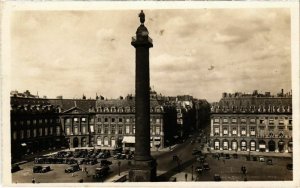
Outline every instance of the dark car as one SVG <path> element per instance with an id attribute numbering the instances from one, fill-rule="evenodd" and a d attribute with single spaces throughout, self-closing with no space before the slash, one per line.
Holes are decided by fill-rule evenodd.
<path id="1" fill-rule="evenodd" d="M 115 155 L 119 153 L 122 153 L 123 149 L 124 148 L 121 147 L 117 148 L 113 150 L 112 149 L 112 154 Z"/>
<path id="2" fill-rule="evenodd" d="M 214 177 L 214 181 L 221 181 L 221 178 L 219 174 L 215 174 Z"/>
<path id="3" fill-rule="evenodd" d="M 97 168 L 95 170 L 95 175 L 93 175 L 93 178 L 96 179 L 101 179 L 106 176 L 108 175 L 110 168 L 107 166 L 103 166 L 105 167 Z"/>
<path id="4" fill-rule="evenodd" d="M 230 155 L 229 154 L 225 154 L 225 158 L 228 159 L 230 159 Z"/>
<path id="5" fill-rule="evenodd" d="M 268 164 L 266 165 L 273 165 L 272 159 L 267 159 L 266 163 Z"/>
<path id="6" fill-rule="evenodd" d="M 202 173 L 204 169 L 202 166 L 199 166 L 195 168 L 195 171 L 198 173 Z"/>
<path id="7" fill-rule="evenodd" d="M 41 173 L 45 173 L 49 171 L 51 171 L 51 170 L 50 166 L 43 166 L 41 170 Z"/>
<path id="8" fill-rule="evenodd" d="M 259 156 L 259 161 L 261 162 L 265 162 L 265 158 L 263 156 Z"/>
<path id="9" fill-rule="evenodd" d="M 204 170 L 210 170 L 209 164 L 208 163 L 204 163 L 203 166 Z"/>
<path id="10" fill-rule="evenodd" d="M 107 166 L 112 164 L 112 162 L 107 160 L 101 160 L 100 164 L 102 165 L 100 166 Z"/>
<path id="11" fill-rule="evenodd" d="M 11 173 L 13 173 L 17 171 L 21 170 L 18 164 L 12 164 L 11 171 Z"/>
<path id="12" fill-rule="evenodd" d="M 42 166 L 34 166 L 33 169 L 33 173 L 41 173 L 43 168 Z"/>
<path id="13" fill-rule="evenodd" d="M 255 155 L 253 158 L 253 161 L 257 161 L 257 157 Z"/>
<path id="14" fill-rule="evenodd" d="M 80 170 L 80 169 L 79 165 L 73 165 L 69 166 L 69 167 L 65 169 L 65 173 L 72 173 Z"/>
<path id="15" fill-rule="evenodd" d="M 293 164 L 291 163 L 289 164 L 287 164 L 287 169 L 289 170 L 293 170 Z"/>
<path id="16" fill-rule="evenodd" d="M 193 155 L 201 155 L 202 153 L 202 152 L 196 149 L 193 149 L 192 154 Z"/>
<path id="17" fill-rule="evenodd" d="M 119 153 L 114 156 L 112 157 L 115 159 L 126 159 L 126 155 L 124 154 Z"/>
<path id="18" fill-rule="evenodd" d="M 237 159 L 238 158 L 238 154 L 233 154 L 233 158 Z"/>

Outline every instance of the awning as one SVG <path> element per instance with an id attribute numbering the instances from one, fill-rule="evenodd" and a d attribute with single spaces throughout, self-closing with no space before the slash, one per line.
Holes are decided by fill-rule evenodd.
<path id="1" fill-rule="evenodd" d="M 133 136 L 124 136 L 123 141 L 122 139 L 122 143 L 135 143 L 135 137 Z"/>
<path id="2" fill-rule="evenodd" d="M 266 145 L 264 144 L 259 144 L 259 148 L 265 149 L 266 147 Z"/>
<path id="3" fill-rule="evenodd" d="M 157 141 L 161 140 L 161 138 L 159 137 L 154 137 L 154 140 Z"/>
<path id="4" fill-rule="evenodd" d="M 21 146 L 25 146 L 24 147 L 28 145 L 25 143 L 21 143 Z"/>
<path id="5" fill-rule="evenodd" d="M 288 145 L 293 145 L 293 142 L 289 142 Z"/>
<path id="6" fill-rule="evenodd" d="M 284 145 L 284 142 L 283 141 L 279 141 L 278 144 L 280 145 Z"/>

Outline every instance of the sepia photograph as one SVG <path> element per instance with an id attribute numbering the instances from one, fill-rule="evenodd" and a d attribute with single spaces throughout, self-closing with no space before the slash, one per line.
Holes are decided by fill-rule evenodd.
<path id="1" fill-rule="evenodd" d="M 87 6 L 54 7 L 6 5 L 2 36 L 4 57 L 2 74 L 3 80 L 2 104 L 3 122 L 2 156 L 7 163 L 2 168 L 6 183 L 12 186 L 53 186 L 59 185 L 86 186 L 130 186 L 137 182 L 156 182 L 144 186 L 179 186 L 220 185 L 235 182 L 252 186 L 296 187 L 300 184 L 296 169 L 299 140 L 299 113 L 299 89 L 299 53 L 295 56 L 293 50 L 298 49 L 299 32 L 294 25 L 299 19 L 299 10 L 294 10 L 299 3 L 288 3 L 274 6 L 237 6 L 232 3 L 228 6 L 213 6 L 191 2 L 178 7 L 169 3 L 160 5 L 109 3 L 107 7 L 103 3 Z M 172 184 L 158 184 L 167 182 Z"/>

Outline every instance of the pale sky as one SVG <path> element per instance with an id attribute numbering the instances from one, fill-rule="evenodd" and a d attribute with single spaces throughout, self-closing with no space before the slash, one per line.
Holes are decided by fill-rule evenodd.
<path id="1" fill-rule="evenodd" d="M 289 9 L 197 9 L 195 10 L 144 10 L 146 17 L 145 25 L 148 29 L 153 42 L 154 47 L 150 49 L 150 84 L 157 92 L 167 96 L 172 96 L 188 94 L 198 98 L 206 99 L 210 102 L 219 100 L 223 92 L 251 92 L 256 89 L 263 92 L 268 91 L 276 93 L 282 89 L 291 90 L 291 60 L 290 14 Z M 96 93 L 108 98 L 115 98 L 135 92 L 135 49 L 130 43 L 139 25 L 138 10 L 100 10 L 98 11 L 22 11 L 14 12 L 11 21 L 12 90 L 24 91 L 29 89 L 34 95 L 38 91 L 39 95 L 51 98 L 61 95 L 65 98 L 80 98 L 83 93 L 88 97 L 95 98 Z"/>

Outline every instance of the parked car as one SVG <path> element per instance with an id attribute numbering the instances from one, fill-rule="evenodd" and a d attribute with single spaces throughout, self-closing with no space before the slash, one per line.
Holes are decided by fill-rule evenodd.
<path id="1" fill-rule="evenodd" d="M 102 165 L 100 166 L 107 166 L 112 164 L 112 162 L 104 159 L 105 160 L 101 160 L 100 164 Z"/>
<path id="2" fill-rule="evenodd" d="M 257 157 L 255 156 L 253 156 L 253 161 L 257 161 Z"/>
<path id="3" fill-rule="evenodd" d="M 115 155 L 119 153 L 122 153 L 123 149 L 124 148 L 120 147 L 112 150 L 112 154 Z"/>
<path id="4" fill-rule="evenodd" d="M 65 169 L 65 173 L 72 173 L 80 170 L 80 169 L 79 165 L 75 164 L 77 165 L 72 165 Z"/>
<path id="5" fill-rule="evenodd" d="M 50 166 L 43 166 L 41 170 L 42 173 L 47 173 L 45 172 L 51 171 L 51 170 Z"/>
<path id="6" fill-rule="evenodd" d="M 33 173 L 41 173 L 43 168 L 42 166 L 34 166 L 33 169 Z"/>
<path id="7" fill-rule="evenodd" d="M 97 168 L 95 170 L 95 174 L 93 176 L 94 179 L 101 179 L 106 176 L 108 175 L 110 168 L 107 166 L 103 166 L 105 167 Z"/>
<path id="8" fill-rule="evenodd" d="M 225 154 L 225 158 L 228 159 L 230 159 L 230 155 L 229 154 Z"/>
<path id="9" fill-rule="evenodd" d="M 214 181 L 221 181 L 221 176 L 219 174 L 215 174 L 214 177 Z"/>
<path id="10" fill-rule="evenodd" d="M 265 160 L 263 156 L 259 156 L 259 161 L 261 162 L 265 162 Z"/>
<path id="11" fill-rule="evenodd" d="M 266 161 L 267 165 L 272 165 L 273 164 L 272 159 L 267 159 L 267 163 Z"/>
<path id="12" fill-rule="evenodd" d="M 238 158 L 238 154 L 233 154 L 233 158 L 237 159 Z"/>
<path id="13" fill-rule="evenodd" d="M 17 171 L 21 170 L 18 164 L 12 164 L 11 169 L 11 173 L 13 173 Z"/>
<path id="14" fill-rule="evenodd" d="M 204 163 L 203 166 L 204 170 L 210 170 L 209 164 L 208 163 Z"/>
<path id="15" fill-rule="evenodd" d="M 126 154 L 123 154 L 119 153 L 114 156 L 112 157 L 115 159 L 126 159 Z"/>
<path id="16" fill-rule="evenodd" d="M 293 164 L 291 163 L 289 164 L 287 164 L 287 169 L 289 170 L 293 170 Z"/>
<path id="17" fill-rule="evenodd" d="M 201 151 L 197 149 L 193 149 L 192 151 L 192 155 L 201 155 L 203 153 Z"/>

